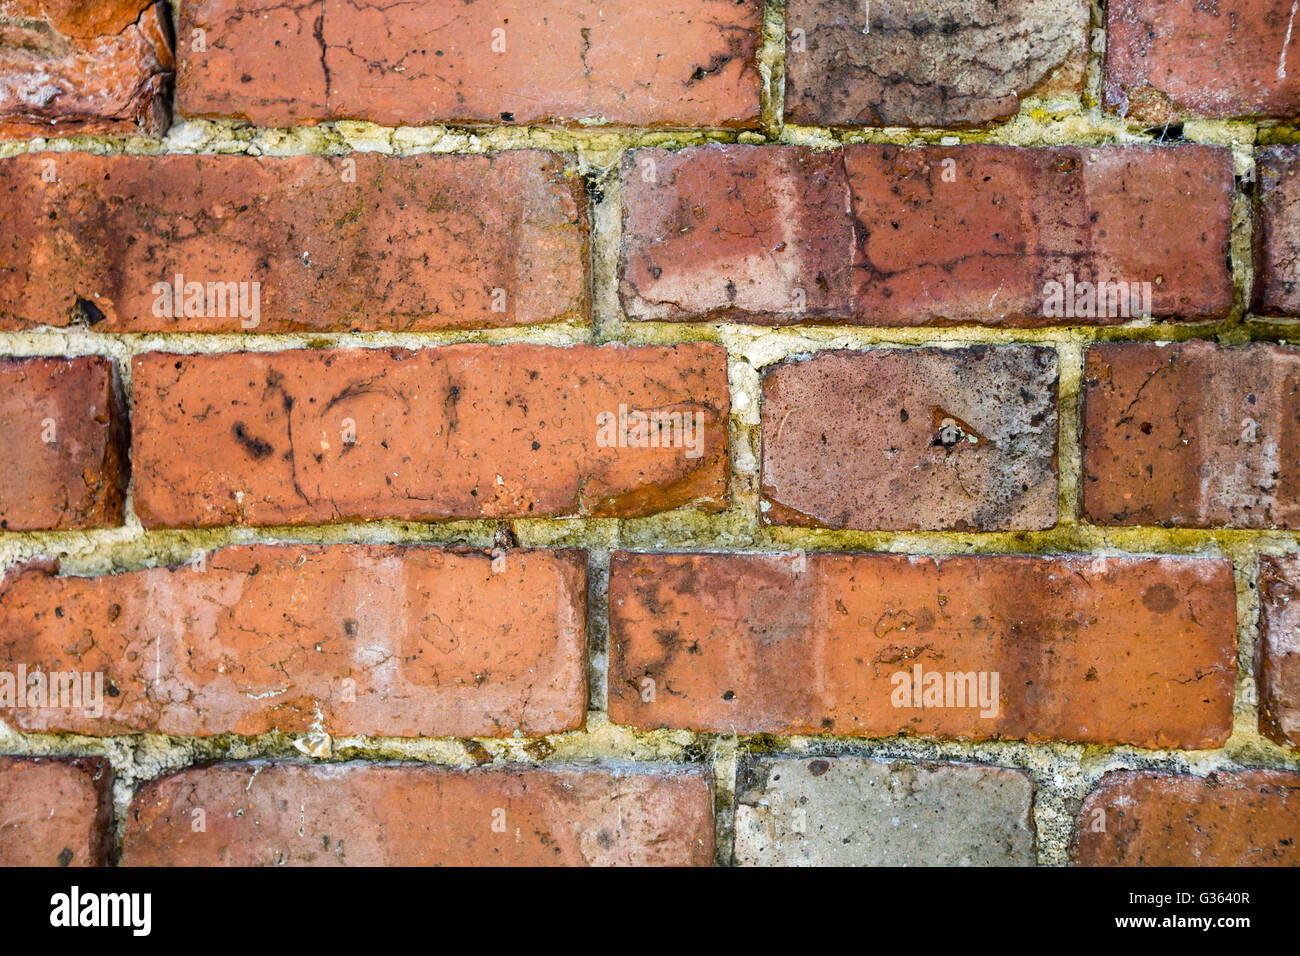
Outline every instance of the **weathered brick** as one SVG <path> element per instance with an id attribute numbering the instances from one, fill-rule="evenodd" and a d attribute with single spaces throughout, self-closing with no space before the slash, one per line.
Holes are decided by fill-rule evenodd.
<path id="1" fill-rule="evenodd" d="M 355 865 L 710 865 L 714 857 L 712 776 L 706 770 L 659 766 L 459 769 L 411 766 L 223 764 L 187 770 L 148 782 L 134 798 L 123 845 L 126 865 Z M 195 831 L 200 810 L 205 829 Z"/>
<path id="2" fill-rule="evenodd" d="M 301 330 L 410 330 L 499 326 L 588 318 L 586 202 L 582 178 L 557 154 L 528 150 L 481 155 L 255 157 L 211 155 L 103 156 L 86 153 L 30 154 L 0 162 L 0 329 L 88 322 L 101 331 L 274 332 Z M 172 295 L 181 275 L 184 296 Z"/>
<path id="3" fill-rule="evenodd" d="M 572 347 L 460 345 L 430 349 L 346 349 L 198 355 L 147 354 L 134 359 L 135 508 L 145 526 L 275 525 L 383 518 L 430 519 L 570 514 L 635 516 L 691 504 L 716 510 L 727 502 L 729 397 L 724 349 L 707 343 L 660 347 Z M 644 433 L 630 425 L 621 435 L 617 423 L 621 405 L 631 412 L 677 414 L 682 427 L 653 433 L 660 447 L 631 447 Z"/>
<path id="4" fill-rule="evenodd" d="M 1203 340 L 1174 345 L 1135 343 L 1095 345 L 1086 352 L 1083 388 L 1083 512 L 1089 521 L 1100 524 L 1257 528 L 1300 528 L 1300 417 L 1295 408 L 1300 387 L 1300 352 L 1268 344 L 1254 344 L 1244 348 L 1225 348 Z"/>
<path id="5" fill-rule="evenodd" d="M 353 0 L 315 0 L 291 8 L 275 0 L 199 0 L 181 5 L 180 35 L 188 38 L 196 28 L 206 31 L 206 49 L 200 53 L 180 45 L 177 109 L 186 116 L 237 116 L 265 126 L 287 126 L 328 120 L 363 119 L 386 125 L 415 125 L 433 122 L 694 127 L 742 127 L 758 125 L 760 80 L 756 57 L 762 21 L 761 0 L 677 0 L 660 4 L 591 0 L 556 0 L 540 5 L 530 0 L 468 0 L 450 5 L 386 0 L 361 5 Z"/>
<path id="6" fill-rule="evenodd" d="M 827 352 L 770 367 L 763 380 L 762 429 L 764 505 L 767 519 L 776 523 L 867 529 L 1025 530 L 1051 527 L 1057 520 L 1056 409 L 1057 362 L 1054 350 L 1040 347 L 975 347 L 954 350 L 928 349 Z"/>
<path id="7" fill-rule="evenodd" d="M 749 758 L 742 767 L 736 807 L 736 861 L 739 865 L 886 866 L 1034 866 L 1033 786 L 1024 772 L 999 768 L 941 764 L 883 763 L 859 757 Z"/>
<path id="8" fill-rule="evenodd" d="M 610 636 L 609 714 L 613 721 L 642 728 L 683 728 L 722 733 L 833 734 L 851 736 L 907 735 L 975 739 L 1061 740 L 1193 749 L 1220 746 L 1231 731 L 1235 662 L 1235 594 L 1229 561 L 1211 558 L 978 556 L 930 557 L 871 554 L 619 554 L 612 557 L 609 588 Z M 969 674 L 978 686 L 958 685 L 944 698 L 908 695 L 909 684 L 924 691 L 947 674 Z M 982 683 L 986 706 L 970 705 Z"/>
<path id="9" fill-rule="evenodd" d="M 106 759 L 85 757 L 61 758 L 0 756 L 0 866 L 86 867 L 104 865 L 111 840 L 111 769 Z"/>
<path id="10" fill-rule="evenodd" d="M 1274 146 L 1258 151 L 1256 159 L 1257 181 L 1255 211 L 1255 268 L 1252 311 L 1264 315 L 1300 315 L 1300 175 L 1300 146 Z"/>
<path id="11" fill-rule="evenodd" d="M 1300 590 L 1300 555 L 1264 556 L 1259 557 L 1259 587 L 1260 605 L 1258 658 L 1256 668 L 1260 731 L 1281 745 L 1300 750 L 1300 603 L 1295 600 Z"/>
<path id="12" fill-rule="evenodd" d="M 170 118 L 167 98 L 174 68 L 167 3 L 139 0 L 0 0 L 0 138 L 93 134 L 162 134 Z"/>
<path id="13" fill-rule="evenodd" d="M 636 150 L 624 160 L 623 230 L 620 295 L 630 318 L 683 321 L 715 318 L 776 324 L 807 321 L 896 326 L 960 323 L 1024 326 L 1118 324 L 1146 311 L 1159 318 L 1207 320 L 1228 314 L 1234 292 L 1227 260 L 1234 184 L 1231 152 L 1210 146 L 1156 146 L 1027 148 L 983 145 L 905 148 L 863 143 L 827 152 L 798 147 L 736 145 Z M 1105 302 L 1099 305 L 1094 286 L 1106 282 Z"/>
<path id="14" fill-rule="evenodd" d="M 1226 0 L 1214 3 L 1171 3 L 1160 0 L 1112 0 L 1106 6 L 1107 41 L 1103 84 L 1105 105 L 1129 118 L 1158 123 L 1195 115 L 1219 118 L 1242 117 L 1292 117 L 1300 108 L 1300 60 L 1293 60 L 1292 44 L 1300 38 L 1292 0 Z"/>
<path id="15" fill-rule="evenodd" d="M 415 546 L 341 545 L 257 545 L 219 550 L 192 565 L 89 577 L 55 576 L 46 567 L 19 568 L 0 582 L 0 660 L 6 669 L 81 674 L 84 688 L 102 674 L 98 704 L 85 693 L 76 701 L 92 707 L 2 707 L 3 719 L 22 730 L 111 734 L 141 732 L 202 736 L 226 733 L 253 735 L 274 731 L 393 736 L 507 736 L 516 730 L 532 735 L 580 728 L 585 718 L 585 560 L 579 551 L 509 550 L 495 560 L 486 554 Z"/>
<path id="16" fill-rule="evenodd" d="M 790 0 L 786 5 L 785 109 L 789 123 L 825 126 L 973 126 L 1015 114 L 1023 97 L 1036 93 L 1081 92 L 1090 9 L 1086 0 L 916 0 L 905 4 L 883 3 L 864 6 L 862 0 Z"/>
<path id="17" fill-rule="evenodd" d="M 14 531 L 105 527 L 121 524 L 128 476 L 126 418 L 119 400 L 113 360 L 95 355 L 72 358 L 0 359 L 0 448 L 0 529 Z"/>
<path id="18" fill-rule="evenodd" d="M 1204 778 L 1157 773 L 1128 771 L 1107 774 L 1084 801 L 1071 854 L 1076 865 L 1127 866 L 1300 866 L 1300 774 L 1274 771 L 1218 772 Z"/>

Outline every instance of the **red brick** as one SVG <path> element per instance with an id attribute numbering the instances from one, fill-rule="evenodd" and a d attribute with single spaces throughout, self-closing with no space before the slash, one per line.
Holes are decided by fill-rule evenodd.
<path id="1" fill-rule="evenodd" d="M 1259 596 L 1260 600 L 1259 643 L 1257 654 L 1257 682 L 1260 732 L 1282 745 L 1300 751 L 1300 603 L 1295 600 L 1300 590 L 1300 554 L 1281 557 L 1261 556 L 1259 560 Z"/>
<path id="2" fill-rule="evenodd" d="M 501 0 L 435 4 L 385 0 L 364 4 L 346 0 L 317 0 L 288 8 L 277 0 L 199 0 L 181 5 L 180 36 L 206 30 L 206 50 L 199 53 L 180 45 L 177 109 L 186 116 L 236 116 L 264 126 L 286 126 L 341 119 L 363 119 L 386 125 L 457 123 L 733 127 L 758 125 L 760 81 L 756 58 L 762 19 L 761 0 L 675 0 L 657 5 L 618 0 Z"/>
<path id="3" fill-rule="evenodd" d="M 861 0 L 787 0 L 785 14 L 787 36 L 785 84 L 786 119 L 794 124 L 826 126 L 974 126 L 1017 113 L 1021 98 L 1036 93 L 1081 92 L 1086 55 L 1090 5 L 1084 0 L 935 0 L 865 5 Z"/>
<path id="4" fill-rule="evenodd" d="M 613 721 L 645 729 L 680 728 L 722 733 L 763 733 L 1050 740 L 1194 749 L 1222 746 L 1231 731 L 1235 665 L 1235 595 L 1229 561 L 1206 558 L 972 556 L 930 557 L 871 554 L 614 554 L 611 565 L 609 714 Z M 992 674 L 998 674 L 998 712 L 982 716 L 978 706 L 910 706 L 902 681 L 914 679 L 918 667 L 923 688 L 928 674 L 986 673 L 986 698 L 992 701 Z"/>
<path id="5" fill-rule="evenodd" d="M 0 359 L 0 446 L 6 451 L 0 461 L 0 529 L 12 531 L 107 527 L 121 524 L 128 476 L 126 418 L 121 407 L 113 361 L 96 355 L 71 358 Z"/>
<path id="6" fill-rule="evenodd" d="M 1300 386 L 1300 352 L 1266 344 L 1228 349 L 1203 340 L 1174 345 L 1135 343 L 1095 345 L 1086 352 L 1083 388 L 1083 514 L 1095 524 L 1255 528 L 1300 528 L 1300 416 L 1294 411 Z"/>
<path id="7" fill-rule="evenodd" d="M 148 782 L 137 794 L 128 817 L 123 858 L 126 865 L 293 865 L 414 866 L 437 865 L 710 865 L 714 857 L 712 776 L 705 770 L 644 765 L 625 767 L 515 767 L 467 770 L 412 766 L 222 764 L 188 770 Z"/>
<path id="8" fill-rule="evenodd" d="M 1253 312 L 1265 315 L 1300 315 L 1300 229 L 1300 146 L 1275 146 L 1258 151 L 1256 159 L 1257 183 L 1256 192 L 1255 263 Z"/>
<path id="9" fill-rule="evenodd" d="M 347 349 L 199 355 L 147 354 L 134 359 L 135 507 L 145 527 L 302 524 L 380 518 L 433 519 L 556 515 L 641 515 L 692 504 L 717 510 L 727 502 L 729 397 L 724 349 L 708 343 L 660 347 L 572 347 L 459 345 L 432 349 Z M 680 413 L 693 423 L 694 447 L 618 447 L 617 427 L 601 433 L 599 416 L 617 416 L 621 404 L 631 411 Z M 661 444 L 684 436 L 664 431 Z"/>
<path id="10" fill-rule="evenodd" d="M 764 506 L 766 519 L 775 523 L 861 529 L 1018 530 L 1052 527 L 1057 519 L 1056 434 L 1057 360 L 1053 349 L 1033 347 L 883 350 L 824 352 L 771 367 L 763 379 L 762 428 Z"/>
<path id="11" fill-rule="evenodd" d="M 585 561 L 581 552 L 510 550 L 496 562 L 486 554 L 424 547 L 363 545 L 256 545 L 216 550 L 200 564 L 91 577 L 55 576 L 41 567 L 19 568 L 0 583 L 0 624 L 4 669 L 103 675 L 102 715 L 79 708 L 4 708 L 2 719 L 26 731 L 108 734 L 143 732 L 198 736 L 318 730 L 336 735 L 423 736 L 508 736 L 517 729 L 531 735 L 581 728 L 585 715 Z"/>
<path id="12" fill-rule="evenodd" d="M 1243 117 L 1292 117 L 1300 108 L 1300 61 L 1295 44 L 1300 38 L 1292 0 L 1224 0 L 1214 3 L 1171 3 L 1160 0 L 1112 0 L 1107 5 L 1107 41 L 1103 83 L 1105 105 L 1130 118 L 1158 123 L 1196 115 L 1218 118 Z"/>
<path id="13" fill-rule="evenodd" d="M 102 156 L 85 153 L 28 154 L 0 162 L 0 329 L 89 322 L 100 331 L 281 332 L 300 330 L 411 330 L 500 326 L 588 319 L 586 201 L 582 178 L 557 154 L 528 150 L 487 155 L 253 157 L 204 155 Z M 203 302 L 187 316 L 163 294 L 180 277 L 204 287 Z M 206 301 L 208 283 L 242 283 L 243 302 Z"/>
<path id="14" fill-rule="evenodd" d="M 1300 773 L 1266 771 L 1215 773 L 1206 778 L 1128 771 L 1107 774 L 1084 801 L 1070 858 L 1076 865 L 1103 866 L 1300 866 Z"/>
<path id="15" fill-rule="evenodd" d="M 18 757 L 0 757 L 0 866 L 84 867 L 104 865 L 111 842 L 112 772 L 108 762 L 101 758 Z"/>
<path id="16" fill-rule="evenodd" d="M 170 16 L 167 3 L 141 0 L 0 0 L 0 138 L 94 134 L 162 134 L 170 120 L 167 99 L 172 78 L 173 56 L 170 39 Z"/>
<path id="17" fill-rule="evenodd" d="M 635 151 L 625 159 L 621 298 L 630 318 L 685 321 L 721 318 L 773 324 L 812 321 L 894 326 L 958 323 L 1023 326 L 1117 324 L 1128 320 L 1119 309 L 1087 309 L 1085 283 L 1150 283 L 1150 312 L 1158 318 L 1207 320 L 1228 314 L 1234 293 L 1227 261 L 1234 183 L 1231 153 L 1208 146 L 1156 146 L 1027 148 L 998 146 L 912 147 L 853 145 L 826 152 L 799 147 L 729 145 Z M 1077 288 L 1077 306 L 1052 308 L 1050 282 Z"/>

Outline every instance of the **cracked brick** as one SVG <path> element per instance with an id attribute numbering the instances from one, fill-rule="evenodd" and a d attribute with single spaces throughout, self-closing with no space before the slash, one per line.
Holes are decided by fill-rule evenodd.
<path id="1" fill-rule="evenodd" d="M 200 53 L 181 45 L 177 85 L 179 113 L 192 117 L 239 117 L 264 126 L 289 126 L 344 119 L 367 120 L 388 126 L 436 123 L 485 124 L 621 125 L 669 127 L 753 127 L 758 124 L 760 78 L 756 59 L 763 17 L 761 0 L 677 0 L 654 4 L 566 0 L 539 5 L 529 0 L 464 0 L 458 3 L 358 2 L 351 0 L 198 0 L 181 6 L 180 36 L 204 29 L 207 48 Z"/>
<path id="2" fill-rule="evenodd" d="M 1231 151 L 1209 146 L 1156 146 L 1027 148 L 1002 146 L 910 147 L 860 144 L 824 151 L 803 147 L 730 145 L 632 151 L 623 162 L 623 227 L 619 289 L 623 307 L 631 319 L 681 321 L 723 320 L 771 324 L 843 322 L 874 327 L 972 323 L 991 326 L 1116 325 L 1143 317 L 1202 321 L 1227 315 L 1234 297 L 1228 257 L 1234 183 Z"/>
<path id="3" fill-rule="evenodd" d="M 1264 343 L 1229 349 L 1204 340 L 1179 344 L 1118 343 L 1093 345 L 1085 354 L 1082 399 L 1082 511 L 1087 520 L 1100 525 L 1150 525 L 1203 528 L 1300 528 L 1300 417 L 1295 410 L 1300 386 L 1300 351 Z"/>

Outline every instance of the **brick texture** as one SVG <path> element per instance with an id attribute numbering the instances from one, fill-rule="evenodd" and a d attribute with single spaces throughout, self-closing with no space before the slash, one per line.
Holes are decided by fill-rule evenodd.
<path id="1" fill-rule="evenodd" d="M 740 127 L 757 125 L 760 81 L 756 59 L 762 16 L 760 0 L 676 0 L 658 5 L 626 0 L 492 0 L 432 4 L 385 0 L 361 5 L 353 0 L 313 0 L 292 8 L 273 0 L 199 0 L 181 5 L 180 36 L 202 28 L 208 37 L 205 52 L 179 47 L 178 109 L 185 116 L 239 116 L 264 126 L 285 126 L 337 119 L 363 119 L 386 125 L 457 123 Z"/>
<path id="2" fill-rule="evenodd" d="M 672 555 L 617 552 L 610 563 L 610 718 L 641 728 L 684 728 L 722 733 L 831 734 L 1075 741 L 1195 749 L 1222 745 L 1231 729 L 1235 657 L 1235 596 L 1229 562 L 1211 558 L 915 557 L 878 554 Z M 988 708 L 974 705 L 978 688 L 965 685 L 926 703 L 932 675 L 982 675 Z"/>
<path id="3" fill-rule="evenodd" d="M 97 356 L 70 358 L 0 359 L 0 456 L 0 530 L 85 529 L 121 525 L 128 477 L 126 417 L 117 395 L 116 376 L 112 360 Z"/>
<path id="4" fill-rule="evenodd" d="M 1164 123 L 1187 116 L 1229 117 L 1292 117 L 1300 108 L 1300 60 L 1295 60 L 1300 34 L 1295 31 L 1296 12 L 1291 0 L 1229 0 L 1217 3 L 1170 3 L 1159 0 L 1113 0 L 1106 5 L 1107 42 L 1103 84 L 1105 106 L 1132 119 Z"/>
<path id="5" fill-rule="evenodd" d="M 582 727 L 585 715 L 585 560 L 581 552 L 510 550 L 501 557 L 424 547 L 258 545 L 218 550 L 192 565 L 92 577 L 53 576 L 46 567 L 12 570 L 0 586 L 0 663 L 3 669 L 103 675 L 101 706 L 0 708 L 2 719 L 23 730 L 113 734 L 143 732 L 198 736 L 316 731 L 385 736 L 508 736 L 516 731 L 539 735 Z"/>
<path id="6" fill-rule="evenodd" d="M 1300 750 L 1300 603 L 1295 600 L 1300 591 L 1300 556 L 1292 555 L 1281 557 L 1264 555 L 1259 558 L 1259 585 L 1260 605 L 1258 658 L 1256 679 L 1261 732 L 1283 746 Z"/>
<path id="7" fill-rule="evenodd" d="M 729 404 L 724 350 L 701 344 L 642 348 L 461 345 L 413 351 L 396 349 L 293 351 L 192 356 L 151 353 L 134 360 L 135 507 L 144 525 L 154 527 L 297 524 L 383 518 L 431 519 L 565 514 L 638 515 L 690 504 L 716 509 L 727 501 L 727 424 Z M 630 423 L 633 412 L 679 416 L 671 432 L 619 426 L 621 405 Z"/>
<path id="8" fill-rule="evenodd" d="M 1237 773 L 1216 773 L 1204 778 L 1145 772 L 1121 772 L 1106 775 L 1083 803 L 1071 859 L 1078 865 L 1127 866 L 1300 866 L 1300 773 L 1256 771 Z"/>
<path id="9" fill-rule="evenodd" d="M 173 67 L 168 4 L 147 0 L 0 0 L 0 139 L 39 136 L 141 133 L 154 136 L 166 130 L 170 112 L 168 103 Z"/>
<path id="10" fill-rule="evenodd" d="M 0 328 L 86 323 L 101 331 L 278 332 L 301 330 L 409 330 L 503 326 L 563 320 L 586 321 L 589 314 L 584 180 L 556 154 L 525 150 L 486 156 L 300 156 L 281 158 L 238 156 L 101 156 L 83 153 L 23 155 L 0 162 Z"/>
<path id="11" fill-rule="evenodd" d="M 833 321 L 888 326 L 964 323 L 995 325 L 1114 325 L 1146 311 L 1159 318 L 1204 320 L 1226 315 L 1234 290 L 1227 262 L 1234 168 L 1229 151 L 1209 146 L 1161 146 L 1026 148 L 996 146 L 916 147 L 853 145 L 829 152 L 796 147 L 732 145 L 634 151 L 625 159 L 621 291 L 623 307 L 633 319 L 690 321 L 711 318 L 774 324 Z M 1099 283 L 1126 283 L 1128 297 L 1109 285 L 1104 305 L 1090 288 Z M 1147 282 L 1149 296 L 1133 296 Z"/>
<path id="12" fill-rule="evenodd" d="M 1255 210 L 1257 218 L 1254 231 L 1255 261 L 1253 312 L 1266 315 L 1300 315 L 1300 182 L 1300 147 L 1276 146 L 1259 151 L 1256 160 L 1257 181 Z"/>
<path id="13" fill-rule="evenodd" d="M 885 763 L 853 757 L 750 758 L 741 769 L 736 818 L 736 860 L 738 865 L 891 866 L 1025 866 L 1034 864 L 1033 787 L 1026 773 L 999 768 L 938 764 Z"/>
<path id="14" fill-rule="evenodd" d="M 1083 388 L 1083 513 L 1096 524 L 1255 528 L 1300 528 L 1300 416 L 1296 411 L 1296 395 L 1300 388 L 1300 352 L 1264 343 L 1237 349 L 1196 341 L 1169 346 L 1141 343 L 1095 345 L 1086 352 Z"/>
<path id="15" fill-rule="evenodd" d="M 0 0 L 0 865 L 509 864 L 771 865 L 1299 864 L 1294 794 L 1300 786 L 1300 349 L 1299 0 Z M 312 920 L 311 901 L 274 908 Z"/>
<path id="16" fill-rule="evenodd" d="M 1057 361 L 1052 348 L 972 348 L 948 350 L 931 349 L 825 353 L 771 367 L 763 379 L 763 489 L 769 522 L 865 529 L 993 530 L 1046 528 L 1056 524 Z"/>
<path id="17" fill-rule="evenodd" d="M 1016 112 L 1022 97 L 1035 93 L 1080 92 L 1085 62 L 1089 7 L 1083 0 L 927 0 L 903 4 L 879 3 L 870 8 L 859 0 L 788 0 L 786 7 L 785 110 L 788 123 L 823 126 L 970 126 L 1009 116 Z"/>
<path id="18" fill-rule="evenodd" d="M 128 819 L 124 850 L 125 864 L 187 866 L 324 865 L 709 865 L 713 860 L 712 779 L 707 771 L 668 767 L 455 769 L 407 766 L 226 765 L 188 770 L 147 783 L 136 795 Z M 196 811 L 202 811 L 204 830 L 195 832 Z"/>
<path id="19" fill-rule="evenodd" d="M 82 867 L 103 865 L 111 841 L 112 773 L 107 761 L 101 758 L 0 757 L 0 867 Z"/>

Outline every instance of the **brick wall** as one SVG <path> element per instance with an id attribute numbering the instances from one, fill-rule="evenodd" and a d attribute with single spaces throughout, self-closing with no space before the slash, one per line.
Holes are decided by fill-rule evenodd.
<path id="1" fill-rule="evenodd" d="M 665 0 L 512 0 L 490 3 L 0 0 L 0 763 L 1 864 L 437 863 L 1300 864 L 1300 349 L 1290 344 L 1300 310 L 1300 43 L 1291 3 L 1040 0 Z"/>

